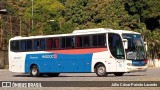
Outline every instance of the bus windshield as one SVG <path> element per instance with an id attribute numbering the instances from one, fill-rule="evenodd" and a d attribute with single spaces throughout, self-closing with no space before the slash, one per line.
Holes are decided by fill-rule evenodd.
<path id="1" fill-rule="evenodd" d="M 132 60 L 139 60 L 146 59 L 146 53 L 144 45 L 144 42 L 140 34 L 123 34 L 123 38 L 128 40 L 128 49 L 126 49 L 126 51 L 127 59 Z"/>

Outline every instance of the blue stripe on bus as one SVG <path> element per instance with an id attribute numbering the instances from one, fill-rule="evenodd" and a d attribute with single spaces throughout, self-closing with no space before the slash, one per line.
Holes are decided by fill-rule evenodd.
<path id="1" fill-rule="evenodd" d="M 42 53 L 40 54 L 28 54 L 26 55 L 25 64 L 25 73 L 28 73 L 30 71 L 30 67 L 32 64 L 36 64 L 38 66 L 41 73 L 58 72 L 91 72 L 91 65 L 92 55 L 94 54 L 64 54 L 48 53 Z"/>

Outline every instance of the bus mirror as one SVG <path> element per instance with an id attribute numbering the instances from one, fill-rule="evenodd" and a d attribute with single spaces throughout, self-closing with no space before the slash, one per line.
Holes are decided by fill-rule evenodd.
<path id="1" fill-rule="evenodd" d="M 127 39 L 123 39 L 124 48 L 127 49 L 128 49 L 128 40 Z"/>
<path id="2" fill-rule="evenodd" d="M 144 42 L 146 52 L 148 49 L 147 42 Z"/>

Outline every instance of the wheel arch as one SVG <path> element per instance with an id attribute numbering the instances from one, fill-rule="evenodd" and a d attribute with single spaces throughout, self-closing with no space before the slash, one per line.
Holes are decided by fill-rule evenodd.
<path id="1" fill-rule="evenodd" d="M 106 68 L 105 64 L 102 62 L 97 62 L 96 64 L 95 62 L 94 69 L 94 73 L 96 70 L 96 66 L 100 64 L 103 64 L 105 67 Z"/>
<path id="2" fill-rule="evenodd" d="M 40 68 L 38 64 L 32 63 L 34 64 L 31 64 L 29 69 L 30 71 L 33 66 L 37 66 L 40 72 Z"/>

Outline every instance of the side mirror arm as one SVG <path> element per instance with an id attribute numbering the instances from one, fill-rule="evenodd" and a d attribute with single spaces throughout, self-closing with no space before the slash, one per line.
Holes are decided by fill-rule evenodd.
<path id="1" fill-rule="evenodd" d="M 127 39 L 123 39 L 123 44 L 125 49 L 128 49 L 128 40 Z"/>
<path id="2" fill-rule="evenodd" d="M 144 42 L 145 50 L 148 51 L 148 49 L 147 42 Z"/>

